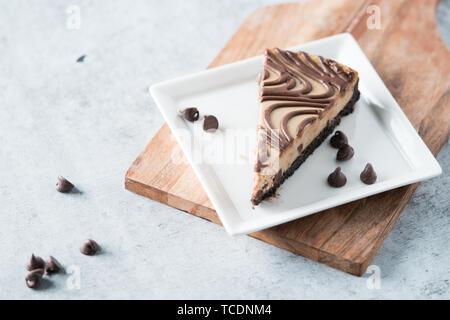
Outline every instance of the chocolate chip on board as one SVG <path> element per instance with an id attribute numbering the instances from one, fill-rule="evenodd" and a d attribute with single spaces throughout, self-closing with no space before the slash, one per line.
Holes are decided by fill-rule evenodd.
<path id="1" fill-rule="evenodd" d="M 352 147 L 348 144 L 345 144 L 338 150 L 336 158 L 339 161 L 344 161 L 352 158 L 354 154 L 354 151 Z"/>
<path id="2" fill-rule="evenodd" d="M 203 130 L 206 131 L 210 131 L 212 132 L 218 129 L 219 125 L 219 123 L 216 117 L 212 115 L 205 115 L 203 121 Z"/>
<path id="3" fill-rule="evenodd" d="M 99 246 L 95 241 L 91 239 L 88 239 L 84 241 L 80 247 L 80 252 L 85 255 L 92 256 L 96 254 L 99 250 Z"/>
<path id="4" fill-rule="evenodd" d="M 44 269 L 35 269 L 27 274 L 25 278 L 25 282 L 28 288 L 34 289 L 38 288 L 40 284 L 44 273 Z"/>
<path id="5" fill-rule="evenodd" d="M 56 190 L 62 193 L 66 193 L 71 191 L 74 187 L 74 185 L 62 176 L 58 176 L 58 179 L 56 185 Z"/>
<path id="6" fill-rule="evenodd" d="M 32 271 L 36 269 L 44 269 L 45 267 L 45 261 L 40 257 L 33 254 L 32 255 L 26 265 L 26 269 L 29 271 Z"/>
<path id="7" fill-rule="evenodd" d="M 199 112 L 197 108 L 193 107 L 189 108 L 187 108 L 179 111 L 179 113 L 182 117 L 188 121 L 193 122 L 198 120 L 199 118 Z"/>
<path id="8" fill-rule="evenodd" d="M 337 188 L 341 187 L 345 185 L 347 181 L 346 177 L 342 172 L 340 167 L 337 167 L 328 177 L 328 184 L 333 187 Z"/>
<path id="9" fill-rule="evenodd" d="M 342 147 L 343 145 L 348 143 L 348 140 L 345 134 L 341 131 L 336 131 L 334 135 L 331 137 L 330 142 L 331 146 L 338 149 Z"/>
<path id="10" fill-rule="evenodd" d="M 361 171 L 360 177 L 361 181 L 366 184 L 371 184 L 375 183 L 376 179 L 377 179 L 377 175 L 373 168 L 373 166 L 369 163 L 367 163 L 367 164 L 362 172 Z"/>

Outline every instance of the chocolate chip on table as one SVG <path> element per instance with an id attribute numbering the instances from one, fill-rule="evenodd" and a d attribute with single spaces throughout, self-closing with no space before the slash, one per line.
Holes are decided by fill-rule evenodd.
<path id="1" fill-rule="evenodd" d="M 367 163 L 367 164 L 362 172 L 361 171 L 360 177 L 361 181 L 366 184 L 374 184 L 377 178 L 376 172 L 374 171 L 373 166 L 369 163 Z"/>
<path id="2" fill-rule="evenodd" d="M 58 180 L 56 184 L 56 190 L 62 193 L 66 193 L 70 191 L 74 188 L 74 185 L 62 176 L 58 176 Z"/>
<path id="3" fill-rule="evenodd" d="M 32 255 L 30 258 L 30 259 L 26 265 L 26 269 L 29 271 L 32 271 L 38 269 L 44 269 L 45 267 L 45 261 L 40 257 L 33 254 Z"/>
<path id="4" fill-rule="evenodd" d="M 333 187 L 337 188 L 341 187 L 345 185 L 347 181 L 346 176 L 342 173 L 341 168 L 342 167 L 337 167 L 328 177 L 328 184 Z"/>
<path id="5" fill-rule="evenodd" d="M 212 131 L 212 132 L 218 129 L 219 125 L 218 121 L 216 117 L 212 115 L 205 115 L 203 121 L 203 130 L 206 131 Z"/>
<path id="6" fill-rule="evenodd" d="M 354 151 L 352 147 L 348 144 L 344 144 L 344 145 L 340 147 L 337 153 L 336 159 L 339 161 L 342 161 L 347 160 L 353 157 L 354 153 Z"/>
<path id="7" fill-rule="evenodd" d="M 81 56 L 77 59 L 78 64 L 79 63 L 80 63 L 84 62 L 84 60 L 86 56 L 87 55 L 83 55 Z"/>
<path id="8" fill-rule="evenodd" d="M 44 273 L 44 269 L 35 269 L 27 274 L 25 278 L 25 282 L 28 288 L 30 288 L 34 289 L 38 288 L 40 284 Z"/>
<path id="9" fill-rule="evenodd" d="M 80 247 L 80 252 L 85 255 L 92 256 L 96 254 L 99 250 L 99 246 L 95 241 L 91 239 L 86 239 Z"/>
<path id="10" fill-rule="evenodd" d="M 334 135 L 331 137 L 330 142 L 331 146 L 338 149 L 342 147 L 344 144 L 348 144 L 348 140 L 345 134 L 341 131 L 336 131 Z"/>
<path id="11" fill-rule="evenodd" d="M 61 265 L 57 259 L 52 256 L 49 256 L 49 259 L 46 261 L 45 266 L 45 274 L 49 274 L 56 273 L 63 269 L 62 265 Z"/>
<path id="12" fill-rule="evenodd" d="M 185 119 L 191 122 L 197 121 L 199 118 L 199 111 L 194 107 L 190 108 L 187 108 L 180 111 L 179 112 L 180 115 Z"/>

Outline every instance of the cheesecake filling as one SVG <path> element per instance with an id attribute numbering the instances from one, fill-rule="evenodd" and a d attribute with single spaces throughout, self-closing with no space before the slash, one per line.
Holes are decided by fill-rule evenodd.
<path id="1" fill-rule="evenodd" d="M 292 148 L 287 148 L 281 152 L 275 148 L 271 148 L 266 158 L 262 161 L 257 161 L 257 165 L 261 166 L 259 172 L 254 177 L 254 191 L 259 188 L 264 193 L 269 191 L 269 190 L 274 184 L 275 177 L 286 172 L 294 161 L 310 144 L 315 138 L 327 125 L 331 121 L 336 118 L 339 113 L 343 110 L 347 103 L 352 97 L 354 88 L 356 84 L 351 85 L 352 91 L 347 92 L 343 97 L 336 102 L 336 107 L 324 116 L 311 123 L 309 127 L 302 136 L 292 140 Z M 299 118 L 298 121 L 302 121 Z"/>
<path id="2" fill-rule="evenodd" d="M 356 72 L 331 60 L 301 52 L 297 53 L 275 49 L 270 49 L 266 51 L 264 69 L 260 84 L 260 97 L 261 105 L 258 132 L 258 145 L 256 157 L 253 199 L 259 198 L 276 184 L 293 163 L 330 122 L 334 120 L 352 98 L 358 79 Z"/>

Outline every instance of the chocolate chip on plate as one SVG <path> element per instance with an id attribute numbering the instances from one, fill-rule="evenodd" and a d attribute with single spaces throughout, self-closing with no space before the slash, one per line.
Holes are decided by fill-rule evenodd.
<path id="1" fill-rule="evenodd" d="M 44 273 L 44 269 L 35 269 L 27 274 L 25 278 L 25 282 L 28 288 L 30 288 L 34 289 L 38 288 L 40 284 Z"/>
<path id="2" fill-rule="evenodd" d="M 331 146 L 338 149 L 342 147 L 343 145 L 348 143 L 348 140 L 345 134 L 341 131 L 336 131 L 334 135 L 331 137 L 330 142 Z"/>
<path id="3" fill-rule="evenodd" d="M 80 247 L 80 252 L 85 255 L 92 256 L 96 254 L 99 250 L 99 246 L 95 241 L 91 239 L 86 239 Z"/>
<path id="4" fill-rule="evenodd" d="M 49 256 L 49 259 L 46 261 L 45 266 L 45 274 L 49 274 L 56 273 L 63 269 L 62 265 L 61 265 L 57 259 L 52 256 Z"/>
<path id="5" fill-rule="evenodd" d="M 74 186 L 73 184 L 63 177 L 62 176 L 58 176 L 58 180 L 56 184 L 56 190 L 62 193 L 66 193 L 72 190 Z"/>
<path id="6" fill-rule="evenodd" d="M 337 188 L 341 187 L 345 185 L 347 181 L 346 176 L 342 173 L 341 168 L 342 167 L 337 167 L 328 177 L 328 184 L 333 187 Z"/>
<path id="7" fill-rule="evenodd" d="M 216 117 L 212 115 L 205 115 L 203 121 L 203 130 L 206 131 L 210 131 L 212 132 L 218 129 L 219 125 L 218 121 Z"/>
<path id="8" fill-rule="evenodd" d="M 367 164 L 362 172 L 361 171 L 360 177 L 361 181 L 366 184 L 374 184 L 377 178 L 376 172 L 374 171 L 373 166 L 369 163 L 367 163 Z"/>
<path id="9" fill-rule="evenodd" d="M 180 111 L 179 112 L 180 115 L 185 119 L 191 122 L 193 122 L 199 119 L 199 112 L 197 108 L 193 107 L 191 108 L 187 108 Z"/>
<path id="10" fill-rule="evenodd" d="M 26 265 L 26 269 L 29 271 L 32 271 L 36 269 L 44 269 L 45 267 L 45 261 L 40 257 L 33 254 L 32 255 L 30 258 L 30 259 Z"/>
<path id="11" fill-rule="evenodd" d="M 344 145 L 340 147 L 337 153 L 336 159 L 339 161 L 342 161 L 347 160 L 353 157 L 354 153 L 354 151 L 352 147 L 348 144 L 344 144 Z"/>

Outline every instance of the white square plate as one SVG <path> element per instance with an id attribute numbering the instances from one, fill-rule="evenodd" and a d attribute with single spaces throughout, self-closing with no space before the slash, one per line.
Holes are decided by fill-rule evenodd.
<path id="1" fill-rule="evenodd" d="M 345 33 L 289 48 L 294 51 L 301 50 L 333 59 L 359 71 L 361 96 L 353 113 L 343 118 L 338 128 L 346 133 L 356 153 L 350 161 L 336 163 L 336 149 L 331 148 L 327 139 L 278 190 L 279 197 L 265 201 L 253 210 L 250 200 L 252 188 L 255 140 L 258 110 L 258 87 L 256 79 L 262 68 L 262 57 L 259 56 L 154 85 L 150 89 L 152 96 L 195 171 L 228 233 L 233 234 L 249 233 L 297 219 L 323 210 L 378 193 L 439 175 L 441 168 L 413 127 L 351 34 Z M 214 133 L 205 133 L 202 129 L 202 119 L 193 123 L 183 120 L 178 114 L 179 109 L 196 106 L 202 115 L 211 114 L 218 118 L 221 128 Z M 347 185 L 338 189 L 328 187 L 326 178 L 338 165 L 347 176 Z M 367 186 L 361 182 L 359 176 L 367 162 L 372 163 L 378 176 L 377 183 Z"/>

